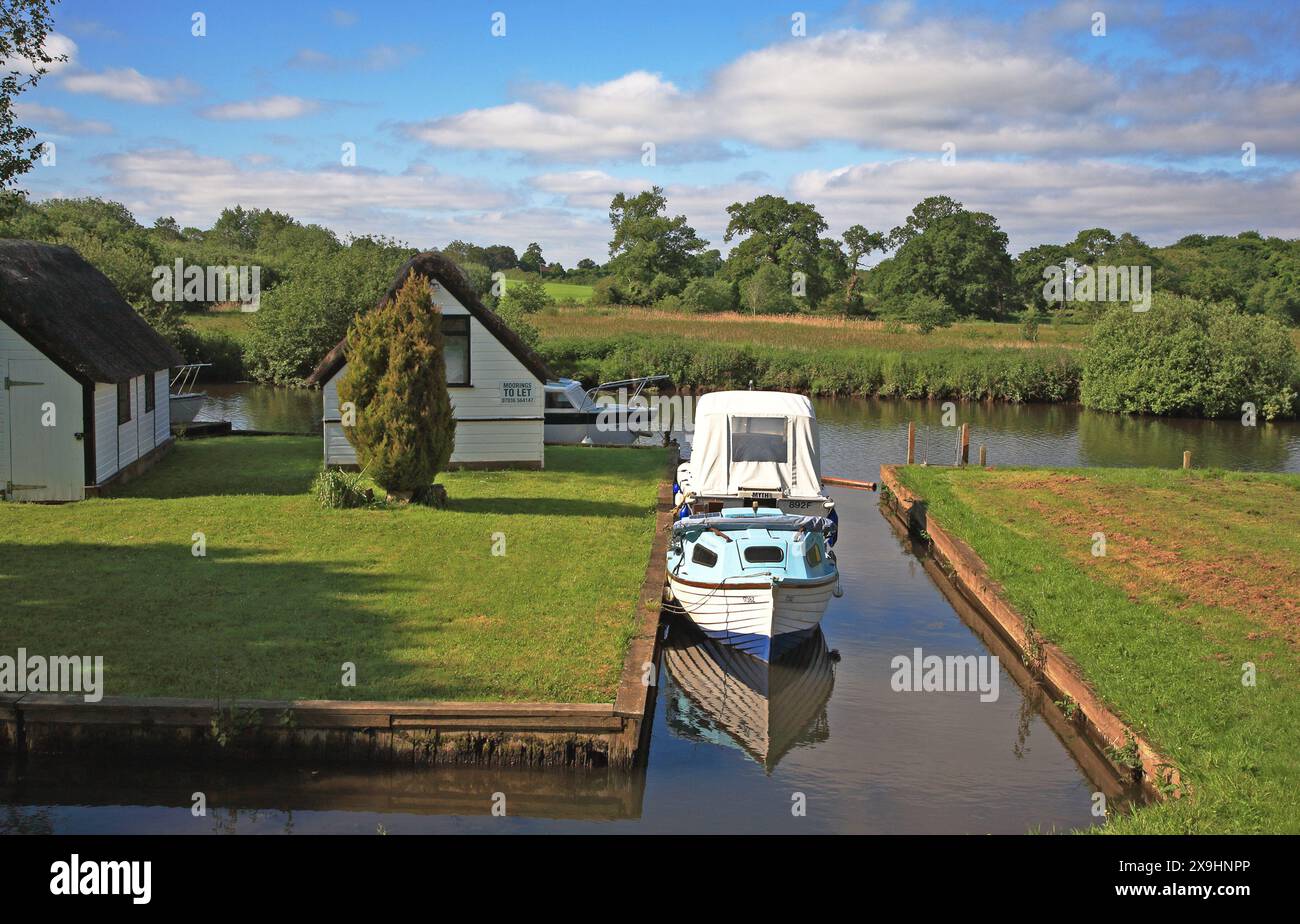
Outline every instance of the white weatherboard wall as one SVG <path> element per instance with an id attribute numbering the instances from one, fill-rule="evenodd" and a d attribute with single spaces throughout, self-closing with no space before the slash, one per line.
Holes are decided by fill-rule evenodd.
<path id="1" fill-rule="evenodd" d="M 540 465 L 544 462 L 543 383 L 475 318 L 470 315 L 470 387 L 450 387 L 449 392 L 457 427 L 451 464 L 525 463 Z M 338 382 L 348 369 L 345 365 L 323 385 L 323 420 L 325 461 L 327 465 L 353 465 L 357 463 L 355 450 L 344 434 L 338 398 Z M 444 288 L 435 283 L 433 287 L 434 300 L 446 316 L 469 315 L 468 311 Z M 531 383 L 531 399 L 523 402 L 506 400 L 504 383 Z"/>
<path id="2" fill-rule="evenodd" d="M 36 501 L 78 500 L 84 498 L 84 443 L 75 437 L 82 429 L 83 418 L 81 385 L 6 324 L 0 321 L 0 377 L 41 383 L 37 385 L 20 385 L 0 391 L 0 487 L 10 482 L 41 486 L 14 490 L 14 499 Z M 48 404 L 53 406 L 54 426 L 46 427 Z"/>

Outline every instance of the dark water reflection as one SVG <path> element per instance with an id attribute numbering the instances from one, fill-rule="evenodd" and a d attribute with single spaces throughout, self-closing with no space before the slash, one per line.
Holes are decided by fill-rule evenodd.
<path id="1" fill-rule="evenodd" d="M 832 601 L 816 641 L 791 664 L 764 671 L 704 645 L 677 625 L 669 628 L 647 768 L 637 772 L 530 772 L 471 769 L 406 770 L 268 769 L 31 766 L 0 768 L 0 831 L 253 833 L 308 832 L 534 832 L 579 831 L 791 833 L 832 832 L 1016 832 L 1069 829 L 1093 824 L 1093 792 L 1103 790 L 1114 805 L 1125 796 L 1088 746 L 1074 737 L 1053 706 L 1021 691 L 1023 668 L 958 600 L 949 599 L 905 537 L 879 512 L 874 494 L 838 491 L 842 538 L 837 548 L 845 596 Z M 1300 426 L 1127 419 L 1058 406 L 961 405 L 958 419 L 972 423 L 972 444 L 986 444 L 991 464 L 1177 466 L 1189 448 L 1197 465 L 1300 472 Z M 935 464 L 951 461 L 956 449 L 955 429 L 942 427 L 939 402 L 818 401 L 826 473 L 875 480 L 881 463 L 903 460 L 908 420 L 918 422 L 918 452 Z M 891 690 L 892 659 L 920 647 L 926 655 L 999 655 L 999 698 L 986 704 L 974 693 L 898 693 Z M 285 430 L 318 426 L 320 395 L 232 385 L 225 396 L 247 428 Z M 189 808 L 194 791 L 207 793 L 209 815 L 195 819 Z M 492 794 L 506 793 L 507 817 L 491 816 Z M 802 799 L 807 815 L 791 812 Z"/>

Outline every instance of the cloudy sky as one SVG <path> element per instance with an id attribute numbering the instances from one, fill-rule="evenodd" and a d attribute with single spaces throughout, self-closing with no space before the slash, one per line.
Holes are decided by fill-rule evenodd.
<path id="1" fill-rule="evenodd" d="M 721 248 L 726 205 L 767 192 L 815 203 L 836 233 L 854 222 L 888 231 L 925 195 L 944 193 L 997 217 L 1016 250 L 1069 239 L 1083 227 L 1106 226 L 1162 245 L 1191 232 L 1300 234 L 1300 11 L 1295 5 L 1155 2 L 963 3 L 544 3 L 494 0 L 488 4 L 247 2 L 64 2 L 56 7 L 52 49 L 69 55 L 19 105 L 20 117 L 55 147 L 55 164 L 36 167 L 20 184 L 35 197 L 97 195 L 125 202 L 145 224 L 164 214 L 206 228 L 224 206 L 269 207 L 348 233 L 389 235 L 419 246 L 439 246 L 454 238 L 524 247 L 534 239 L 562 263 L 607 257 L 609 200 L 614 193 L 663 185 L 672 213 L 685 212 L 702 235 Z M 194 36 L 194 9 L 205 11 L 205 35 Z"/>

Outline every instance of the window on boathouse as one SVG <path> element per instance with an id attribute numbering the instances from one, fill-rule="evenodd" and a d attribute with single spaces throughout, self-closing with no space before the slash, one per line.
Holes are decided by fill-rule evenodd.
<path id="1" fill-rule="evenodd" d="M 785 463 L 789 459 L 786 436 L 786 419 L 782 417 L 730 417 L 731 462 L 772 462 Z"/>
<path id="2" fill-rule="evenodd" d="M 117 383 L 117 416 L 119 426 L 132 420 L 131 381 Z"/>
<path id="3" fill-rule="evenodd" d="M 470 386 L 470 319 L 468 315 L 443 315 L 441 325 L 444 342 L 444 356 L 448 386 Z"/>
<path id="4" fill-rule="evenodd" d="M 151 413 L 155 411 L 156 403 L 156 376 L 147 374 L 144 378 L 145 394 L 145 413 Z"/>

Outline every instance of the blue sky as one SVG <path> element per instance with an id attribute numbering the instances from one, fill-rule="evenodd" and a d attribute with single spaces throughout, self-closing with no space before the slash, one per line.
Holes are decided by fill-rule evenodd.
<path id="1" fill-rule="evenodd" d="M 55 164 L 38 167 L 20 184 L 35 197 L 97 195 L 123 201 L 147 224 L 160 215 L 207 227 L 226 204 L 276 208 L 346 233 L 383 233 L 425 247 L 457 238 L 523 247 L 537 239 L 550 259 L 605 258 L 609 197 L 658 184 L 704 236 L 722 248 L 726 204 L 770 192 L 815 203 L 836 234 L 852 223 L 888 230 L 925 195 L 945 193 L 997 217 L 1017 250 L 1100 225 L 1165 244 L 1193 231 L 1231 233 L 1247 229 L 1300 237 L 1300 12 L 1272 7 L 1150 2 L 968 3 L 472 3 L 138 2 L 111 4 L 66 0 L 55 8 L 55 48 L 70 55 L 19 106 L 20 117 L 55 147 Z M 192 35 L 194 9 L 204 12 L 206 35 Z M 1245 143 L 1255 144 L 1255 164 L 1241 162 Z M 1093 35 L 1097 11 L 1105 13 L 1105 35 Z M 342 163 L 347 144 L 355 145 L 356 164 Z M 504 35 L 492 34 L 497 13 L 504 14 Z"/>

